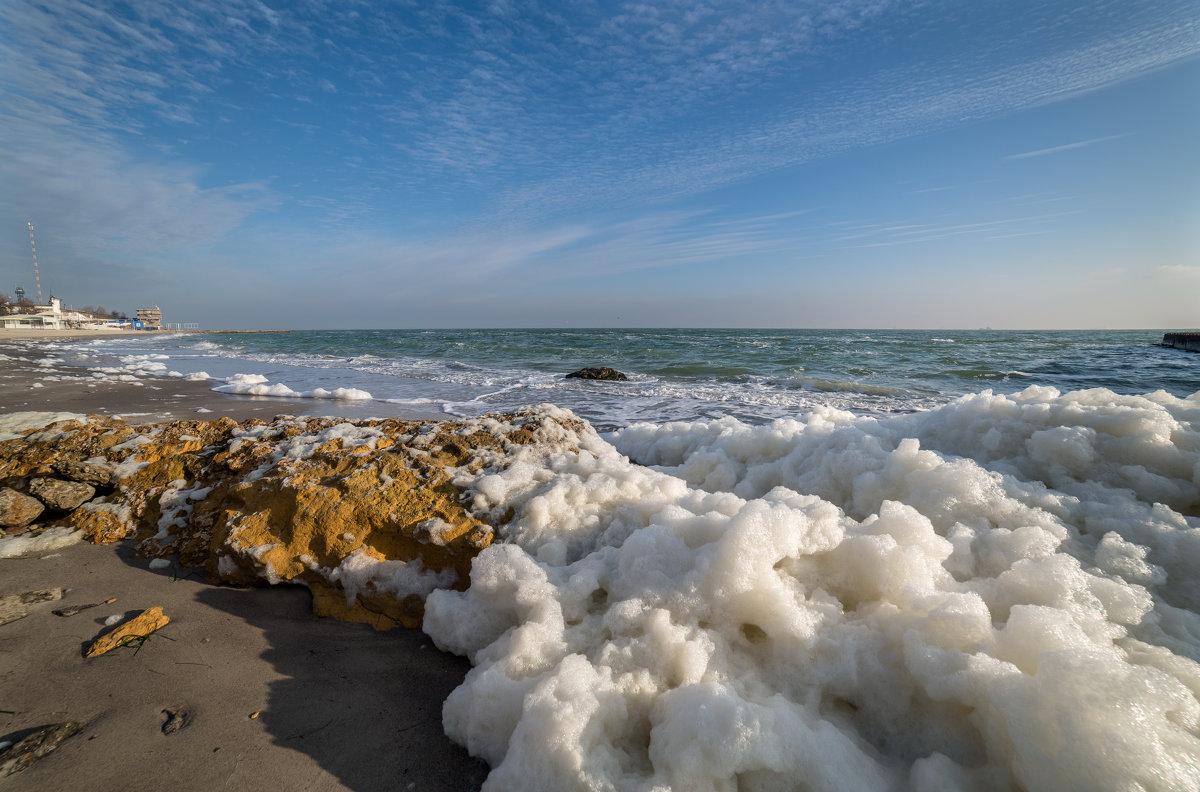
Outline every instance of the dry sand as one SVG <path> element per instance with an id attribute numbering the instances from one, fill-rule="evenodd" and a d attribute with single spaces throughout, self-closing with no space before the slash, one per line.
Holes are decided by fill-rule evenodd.
<path id="1" fill-rule="evenodd" d="M 84 729 L 34 765 L 0 781 L 4 790 L 111 790 L 137 788 L 196 791 L 270 788 L 288 790 L 472 790 L 480 787 L 488 768 L 443 736 L 441 703 L 470 668 L 466 660 L 439 652 L 420 630 L 373 631 L 370 627 L 317 618 L 311 614 L 308 591 L 300 586 L 245 590 L 207 585 L 200 570 L 149 570 L 147 560 L 133 558 L 130 544 L 109 546 L 76 545 L 36 558 L 0 559 L 0 597 L 59 586 L 69 588 L 63 600 L 31 606 L 29 616 L 0 627 L 0 743 L 20 738 L 29 730 L 64 721 L 82 721 Z M 0 353 L 20 352 L 21 360 L 0 360 L 0 411 L 65 410 L 91 414 L 127 414 L 136 422 L 171 418 L 264 417 L 339 405 L 302 400 L 236 397 L 213 393 L 205 383 L 165 380 L 95 383 L 70 378 L 32 388 L 48 371 L 36 364 L 37 350 L 25 344 L 7 348 L 0 341 Z M 102 631 L 105 617 L 161 605 L 173 621 L 136 651 L 126 648 L 86 661 L 82 648 Z M 173 734 L 163 735 L 164 709 L 189 712 L 190 724 Z M 62 607 L 112 598 L 117 602 L 64 618 L 51 612 Z M 69 377 L 82 372 L 52 369 Z"/>
<path id="2" fill-rule="evenodd" d="M 61 601 L 33 605 L 31 614 L 0 629 L 0 743 L 33 728 L 66 721 L 82 722 L 83 730 L 27 769 L 0 781 L 0 788 L 33 791 L 87 789 L 247 790 L 264 787 L 286 790 L 477 790 L 488 770 L 443 736 L 441 703 L 468 670 L 467 660 L 439 652 L 419 630 L 375 631 L 364 625 L 320 619 L 311 614 L 307 590 L 298 586 L 244 590 L 206 585 L 199 570 L 148 570 L 148 560 L 132 558 L 129 544 L 114 546 L 75 545 L 38 558 L 0 560 L 0 596 L 62 585 L 70 589 Z M 138 649 L 122 648 L 88 661 L 82 649 L 102 631 L 105 617 L 136 612 L 158 604 L 173 621 Z M 190 723 L 177 732 L 164 736 L 165 709 L 189 713 Z M 51 611 L 70 605 L 99 602 L 113 597 L 117 600 L 64 619 Z"/>

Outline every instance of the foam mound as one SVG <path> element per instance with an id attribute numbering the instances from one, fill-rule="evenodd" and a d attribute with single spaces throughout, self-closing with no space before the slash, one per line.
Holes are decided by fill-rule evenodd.
<path id="1" fill-rule="evenodd" d="M 475 667 L 443 707 L 446 732 L 493 766 L 486 789 L 743 790 L 1152 790 L 1200 789 L 1200 588 L 1200 393 L 1182 400 L 1160 392 L 1141 397 L 1032 388 L 1014 395 L 976 394 L 927 413 L 875 419 L 827 409 L 756 427 L 733 420 L 629 427 L 604 440 L 585 426 L 557 449 L 524 446 L 504 469 L 458 473 L 474 515 L 495 526 L 500 539 L 474 557 L 469 589 L 430 593 L 423 627 L 441 647 L 469 656 Z"/>

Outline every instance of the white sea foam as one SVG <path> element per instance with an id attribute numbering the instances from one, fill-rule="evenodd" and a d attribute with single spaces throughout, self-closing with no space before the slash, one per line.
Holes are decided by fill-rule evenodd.
<path id="1" fill-rule="evenodd" d="M 83 532 L 68 526 L 59 526 L 47 529 L 39 534 L 10 536 L 0 537 L 0 558 L 14 558 L 56 550 L 81 542 L 84 536 Z"/>
<path id="2" fill-rule="evenodd" d="M 1183 400 L 1160 392 L 1141 397 L 1032 388 L 1011 396 L 979 393 L 926 413 L 873 419 L 825 408 L 803 418 L 753 427 L 732 419 L 626 428 L 606 442 L 589 430 L 549 448 L 521 448 L 515 465 L 460 476 L 476 512 L 496 522 L 512 508 L 500 541 L 477 556 L 467 591 L 435 591 L 427 601 L 425 629 L 441 647 L 469 656 L 475 667 L 443 707 L 446 732 L 493 766 L 486 789 L 751 790 L 787 789 L 1174 790 L 1200 787 L 1200 393 Z"/>
<path id="3" fill-rule="evenodd" d="M 25 432 L 32 429 L 39 429 L 62 421 L 73 420 L 86 420 L 87 416 L 82 414 L 69 412 L 31 411 L 23 411 L 4 414 L 0 414 L 0 441 L 16 438 Z"/>
<path id="4" fill-rule="evenodd" d="M 361 389 L 340 387 L 331 391 L 320 387 L 304 392 L 296 391 L 281 383 L 271 384 L 265 376 L 254 374 L 237 374 L 227 378 L 224 385 L 213 387 L 214 391 L 234 394 L 296 398 L 304 398 L 346 400 L 372 400 L 371 394 Z"/>

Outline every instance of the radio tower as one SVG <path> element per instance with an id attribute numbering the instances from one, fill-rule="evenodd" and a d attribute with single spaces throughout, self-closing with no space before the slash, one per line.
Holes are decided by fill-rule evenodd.
<path id="1" fill-rule="evenodd" d="M 40 277 L 38 271 L 38 267 L 35 242 L 34 239 L 34 228 L 31 221 L 27 222 L 29 232 L 35 275 L 35 282 L 37 287 L 38 305 L 42 305 L 42 296 L 40 288 Z"/>

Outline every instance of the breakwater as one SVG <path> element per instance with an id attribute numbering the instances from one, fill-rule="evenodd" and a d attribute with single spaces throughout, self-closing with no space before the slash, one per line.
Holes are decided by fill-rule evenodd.
<path id="1" fill-rule="evenodd" d="M 1196 352 L 1200 352 L 1200 332 L 1177 332 L 1175 333 L 1165 333 L 1162 342 L 1162 346 Z"/>

